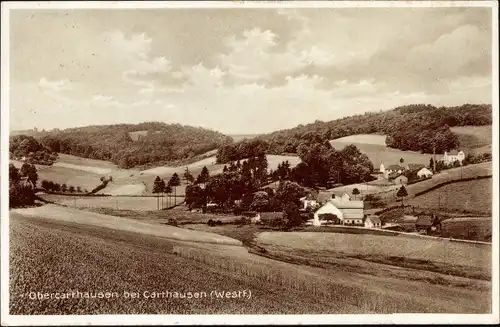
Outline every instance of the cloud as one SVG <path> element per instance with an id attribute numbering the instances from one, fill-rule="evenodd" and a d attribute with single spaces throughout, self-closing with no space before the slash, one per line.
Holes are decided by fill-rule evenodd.
<path id="1" fill-rule="evenodd" d="M 38 85 L 43 91 L 60 92 L 66 90 L 71 89 L 71 87 L 70 82 L 66 79 L 57 80 L 51 81 L 47 79 L 44 77 L 40 78 Z"/>

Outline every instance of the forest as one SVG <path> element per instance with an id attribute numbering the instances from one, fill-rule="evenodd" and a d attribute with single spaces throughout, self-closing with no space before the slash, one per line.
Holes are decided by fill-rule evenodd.
<path id="1" fill-rule="evenodd" d="M 40 139 L 41 144 L 53 152 L 63 153 L 87 158 L 111 161 L 121 168 L 130 168 L 153 163 L 160 165 L 179 160 L 191 158 L 217 148 L 227 142 L 231 143 L 232 139 L 220 133 L 203 128 L 156 122 L 149 122 L 137 124 L 126 124 L 91 126 L 52 131 L 44 134 Z M 131 132 L 143 132 L 135 142 L 130 136 Z"/>
<path id="2" fill-rule="evenodd" d="M 305 147 L 328 140 L 358 134 L 370 134 L 374 133 L 387 135 L 386 144 L 390 147 L 405 150 L 419 151 L 425 153 L 432 153 L 434 149 L 439 153 L 460 146 L 457 136 L 450 131 L 450 127 L 472 125 L 492 125 L 492 106 L 483 104 L 478 105 L 468 104 L 456 107 L 437 107 L 430 105 L 418 104 L 399 107 L 388 111 L 373 112 L 351 116 L 327 122 L 317 121 L 313 123 L 258 136 L 252 139 L 246 139 L 236 143 L 226 145 L 220 148 L 217 154 L 217 163 L 224 163 L 257 155 L 261 152 L 269 154 L 297 154 L 300 147 Z"/>

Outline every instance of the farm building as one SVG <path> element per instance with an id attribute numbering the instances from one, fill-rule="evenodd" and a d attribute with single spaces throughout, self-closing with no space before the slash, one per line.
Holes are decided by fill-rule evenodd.
<path id="1" fill-rule="evenodd" d="M 344 193 L 341 197 L 337 197 L 333 194 L 331 199 L 325 203 L 325 204 L 314 213 L 313 226 L 320 226 L 324 221 L 320 220 L 320 215 L 327 214 L 331 214 L 336 216 L 340 221 L 344 225 L 356 225 L 361 226 L 363 225 L 364 211 L 364 206 L 363 201 L 351 201 L 348 194 Z"/>
<path id="2" fill-rule="evenodd" d="M 379 217 L 372 215 L 373 216 L 369 216 L 365 219 L 364 226 L 367 228 L 380 228 L 381 226 L 381 222 L 379 218 Z"/>
<path id="3" fill-rule="evenodd" d="M 421 164 L 415 164 L 411 163 L 409 164 L 408 165 L 408 170 L 411 171 L 418 171 L 422 169 L 423 168 L 425 168 L 425 165 Z"/>
<path id="4" fill-rule="evenodd" d="M 303 206 L 302 208 L 305 210 L 305 209 L 316 206 L 318 203 L 318 192 L 316 191 L 311 191 L 307 196 L 300 198 L 300 200 Z"/>
<path id="5" fill-rule="evenodd" d="M 419 216 L 416 222 L 415 221 L 415 226 L 417 231 L 422 234 L 431 234 L 440 233 L 441 229 L 441 224 L 438 218 L 431 216 L 425 215 L 423 216 Z"/>
<path id="6" fill-rule="evenodd" d="M 390 181 L 395 184 L 400 185 L 404 185 L 408 183 L 408 178 L 402 174 L 398 173 L 394 173 L 389 175 L 389 181 Z"/>
<path id="7" fill-rule="evenodd" d="M 452 164 L 456 161 L 459 161 L 461 164 L 465 157 L 465 153 L 462 151 L 453 150 L 449 152 L 444 152 L 443 160 L 445 164 L 450 165 L 448 164 Z"/>
<path id="8" fill-rule="evenodd" d="M 385 170 L 389 175 L 390 177 L 390 175 L 395 173 L 400 174 L 404 172 L 405 171 L 405 167 L 398 165 L 389 165 Z"/>
<path id="9" fill-rule="evenodd" d="M 260 213 L 252 211 L 248 211 L 246 212 L 242 212 L 242 214 L 241 215 L 246 218 L 250 219 L 251 223 L 259 223 L 261 222 L 261 218 Z"/>
<path id="10" fill-rule="evenodd" d="M 432 176 L 434 174 L 428 168 L 424 167 L 417 172 L 417 176 L 420 178 L 427 178 Z"/>

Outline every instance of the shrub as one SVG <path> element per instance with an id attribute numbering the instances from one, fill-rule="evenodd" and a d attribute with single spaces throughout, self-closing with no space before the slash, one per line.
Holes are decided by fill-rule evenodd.
<path id="1" fill-rule="evenodd" d="M 178 226 L 178 222 L 176 218 L 169 218 L 167 224 L 170 225 L 174 226 Z"/>

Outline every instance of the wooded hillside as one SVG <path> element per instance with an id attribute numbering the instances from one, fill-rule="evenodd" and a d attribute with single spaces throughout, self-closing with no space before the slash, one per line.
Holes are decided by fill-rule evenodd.
<path id="1" fill-rule="evenodd" d="M 129 168 L 152 163 L 163 164 L 176 160 L 187 159 L 217 148 L 226 142 L 230 142 L 231 138 L 217 132 L 197 127 L 186 126 L 178 124 L 168 124 L 157 122 L 148 122 L 137 124 L 125 124 L 94 126 L 67 129 L 60 131 L 53 131 L 40 138 L 41 143 L 52 151 L 93 159 L 108 160 L 123 168 Z M 130 136 L 130 132 L 148 131 L 135 142 Z"/>
<path id="2" fill-rule="evenodd" d="M 478 105 L 468 104 L 456 107 L 437 107 L 419 104 L 399 107 L 389 111 L 356 115 L 335 120 L 329 122 L 317 121 L 313 123 L 275 132 L 221 147 L 217 155 L 217 162 L 223 163 L 256 155 L 260 152 L 271 154 L 297 153 L 300 146 L 305 146 L 355 134 L 365 134 L 378 133 L 387 135 L 386 142 L 387 146 L 404 150 L 420 151 L 426 153 L 432 153 L 434 144 L 438 153 L 460 146 L 455 134 L 450 131 L 450 127 L 470 125 L 492 125 L 492 106 L 483 104 Z"/>

